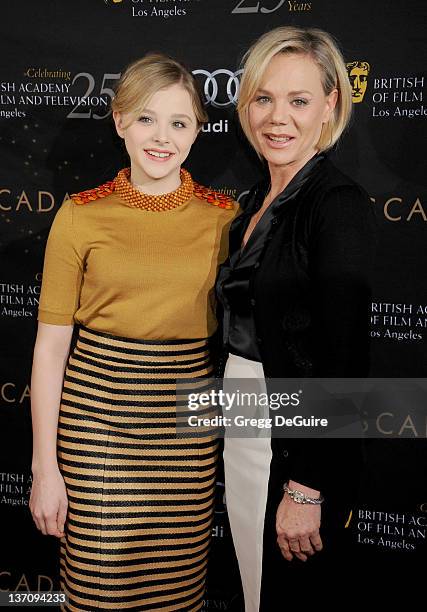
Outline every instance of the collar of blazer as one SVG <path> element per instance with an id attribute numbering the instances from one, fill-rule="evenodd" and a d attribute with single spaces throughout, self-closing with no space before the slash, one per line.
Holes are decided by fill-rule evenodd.
<path id="1" fill-rule="evenodd" d="M 252 188 L 247 196 L 245 205 L 242 213 L 236 217 L 231 226 L 229 234 L 230 248 L 230 253 L 234 253 L 240 249 L 244 233 L 253 214 L 259 210 L 268 191 L 270 184 L 268 179 L 263 179 Z M 295 198 L 301 190 L 304 185 L 311 179 L 313 175 L 319 171 L 326 156 L 324 153 L 318 153 L 308 161 L 298 173 L 293 178 L 283 191 L 274 199 L 269 208 L 271 217 L 284 213 L 287 209 L 283 204 Z"/>

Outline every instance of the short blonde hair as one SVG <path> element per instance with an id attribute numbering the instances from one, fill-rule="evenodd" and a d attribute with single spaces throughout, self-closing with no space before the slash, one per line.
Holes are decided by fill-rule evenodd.
<path id="1" fill-rule="evenodd" d="M 180 84 L 189 93 L 199 128 L 208 121 L 208 116 L 205 110 L 203 100 L 197 83 L 193 75 L 183 64 L 164 54 L 158 53 L 150 53 L 129 65 L 123 73 L 117 85 L 111 107 L 113 111 L 130 114 L 132 118 L 131 122 L 139 118 L 151 97 L 158 91 L 176 84 Z"/>
<path id="2" fill-rule="evenodd" d="M 337 104 L 328 123 L 323 125 L 321 135 L 316 147 L 321 151 L 331 148 L 338 140 L 350 121 L 352 110 L 352 92 L 345 63 L 340 51 L 332 36 L 322 30 L 314 28 L 304 28 L 292 26 L 283 26 L 275 29 L 261 36 L 252 46 L 245 55 L 243 59 L 243 72 L 237 109 L 242 128 L 247 138 L 258 153 L 258 146 L 250 128 L 249 119 L 249 107 L 259 86 L 270 60 L 279 53 L 308 55 L 320 69 L 323 89 L 326 96 L 335 88 L 338 90 Z"/>

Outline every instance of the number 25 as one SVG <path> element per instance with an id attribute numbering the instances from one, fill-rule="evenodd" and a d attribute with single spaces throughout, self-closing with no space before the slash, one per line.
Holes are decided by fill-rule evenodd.
<path id="1" fill-rule="evenodd" d="M 270 9 L 263 7 L 259 8 L 260 2 L 258 1 L 255 6 L 241 6 L 248 0 L 241 0 L 232 11 L 232 14 L 243 13 L 258 13 L 259 11 L 263 13 L 270 13 L 274 12 L 280 8 L 284 4 L 285 0 L 279 0 L 278 4 L 274 8 Z"/>

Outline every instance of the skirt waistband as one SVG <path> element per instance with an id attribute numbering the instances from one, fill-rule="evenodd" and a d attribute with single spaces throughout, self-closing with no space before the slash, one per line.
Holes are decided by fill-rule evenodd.
<path id="1" fill-rule="evenodd" d="M 106 359 L 120 363 L 138 362 L 145 363 L 149 362 L 154 364 L 166 360 L 178 364 L 178 360 L 184 364 L 188 365 L 209 359 L 209 352 L 208 339 L 198 339 L 148 340 L 123 337 L 101 332 L 79 325 L 71 353 L 77 352 L 92 358 Z"/>
<path id="2" fill-rule="evenodd" d="M 120 342 L 132 344 L 139 344 L 159 346 L 189 345 L 202 343 L 206 344 L 209 342 L 209 338 L 181 339 L 164 339 L 160 340 L 146 339 L 139 339 L 115 335 L 105 332 L 103 332 L 89 328 L 81 324 L 76 325 L 76 327 L 80 336 L 80 332 L 85 332 L 94 336 Z"/>

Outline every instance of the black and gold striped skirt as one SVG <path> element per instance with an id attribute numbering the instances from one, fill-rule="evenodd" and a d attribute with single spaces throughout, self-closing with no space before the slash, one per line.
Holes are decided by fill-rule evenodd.
<path id="1" fill-rule="evenodd" d="M 65 372 L 58 431 L 58 455 L 60 468 L 65 480 L 69 503 L 65 537 L 61 541 L 61 588 L 69 595 L 69 604 L 64 610 L 84 610 L 197 611 L 202 608 L 213 513 L 217 443 L 214 438 L 184 438 L 176 435 L 176 381 L 188 379 L 209 379 L 212 370 L 206 340 L 145 341 L 113 336 L 81 327 Z"/>

